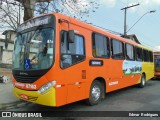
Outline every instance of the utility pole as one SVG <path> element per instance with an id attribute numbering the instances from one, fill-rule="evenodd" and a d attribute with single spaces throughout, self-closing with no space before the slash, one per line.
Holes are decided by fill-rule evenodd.
<path id="1" fill-rule="evenodd" d="M 131 27 L 131 29 L 130 27 L 126 33 L 132 29 L 143 17 L 147 14 L 156 12 L 156 10 L 151 10 L 153 11 L 150 11 L 142 15 Z"/>
<path id="2" fill-rule="evenodd" d="M 126 25 L 126 21 L 127 9 L 130 8 L 140 5 L 141 4 L 136 4 L 134 5 L 122 8 L 121 10 L 124 10 L 124 38 L 127 34 L 126 30 L 127 31 Z"/>

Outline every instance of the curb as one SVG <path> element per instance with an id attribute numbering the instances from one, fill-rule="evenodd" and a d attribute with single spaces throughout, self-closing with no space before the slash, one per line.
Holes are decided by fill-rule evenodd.
<path id="1" fill-rule="evenodd" d="M 4 103 L 0 104 L 0 111 L 5 110 L 16 109 L 26 105 L 27 103 L 24 101 L 19 100 L 14 102 L 8 103 Z"/>

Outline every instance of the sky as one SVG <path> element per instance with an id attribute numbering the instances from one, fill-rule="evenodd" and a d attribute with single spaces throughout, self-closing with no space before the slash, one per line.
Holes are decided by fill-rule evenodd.
<path id="1" fill-rule="evenodd" d="M 135 4 L 139 3 L 141 5 L 128 9 L 127 12 L 127 30 L 129 30 L 134 23 L 139 19 L 141 20 L 131 29 L 131 30 L 126 33 L 129 34 L 135 34 L 139 40 L 142 44 L 153 49 L 155 50 L 153 51 L 160 51 L 160 37 L 159 39 L 160 31 L 160 0 L 94 0 L 101 5 L 99 7 L 95 12 L 90 12 L 89 17 L 82 18 L 88 21 L 86 22 L 91 23 L 93 24 L 93 25 L 101 27 L 123 34 L 124 30 L 124 11 L 121 10 L 121 8 Z M 156 10 L 156 12 L 154 13 L 147 13 L 152 10 Z M 80 0 L 88 3 L 92 0 Z M 92 9 L 91 7 L 88 9 Z"/>
<path id="2" fill-rule="evenodd" d="M 160 0 L 99 0 L 100 5 L 99 8 L 95 12 L 90 14 L 90 16 L 86 18 L 87 20 L 87 22 L 91 23 L 94 25 L 102 27 L 106 29 L 107 29 L 118 32 L 119 33 L 124 33 L 124 11 L 121 10 L 121 7 L 122 8 L 139 3 L 141 5 L 128 9 L 127 12 L 127 30 L 131 30 L 126 33 L 128 34 L 135 34 L 139 40 L 142 44 L 153 49 L 155 50 L 153 51 L 160 51 L 160 36 L 159 38 L 160 32 Z M 157 10 L 156 11 L 155 13 L 146 13 L 153 10 Z M 135 22 L 135 26 L 132 29 L 130 29 Z M 136 22 L 139 18 L 140 20 L 136 23 Z"/>

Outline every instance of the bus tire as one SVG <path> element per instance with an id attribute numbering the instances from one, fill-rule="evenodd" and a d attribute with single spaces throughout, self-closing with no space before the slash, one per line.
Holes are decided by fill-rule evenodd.
<path id="1" fill-rule="evenodd" d="M 101 100 L 102 99 L 104 90 L 103 87 L 102 83 L 97 80 L 93 81 L 93 82 L 90 89 L 90 93 L 89 97 L 86 101 L 87 104 L 92 106 L 98 104 Z"/>
<path id="2" fill-rule="evenodd" d="M 141 77 L 141 81 L 138 86 L 138 87 L 143 88 L 146 84 L 146 78 L 144 74 L 143 73 Z"/>

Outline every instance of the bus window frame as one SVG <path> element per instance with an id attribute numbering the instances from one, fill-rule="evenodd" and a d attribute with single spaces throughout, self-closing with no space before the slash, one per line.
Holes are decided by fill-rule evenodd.
<path id="1" fill-rule="evenodd" d="M 84 59 L 73 64 L 66 67 L 62 67 L 61 64 L 61 54 L 62 56 L 61 51 L 61 42 L 62 36 L 62 32 L 64 32 L 68 33 L 68 31 L 66 30 L 62 30 L 58 33 L 60 33 L 59 46 L 59 58 L 60 62 L 59 63 L 59 67 L 63 70 L 71 67 L 82 62 L 86 60 L 86 50 L 85 37 L 83 35 L 79 34 L 76 33 L 75 36 L 78 35 L 76 36 L 81 36 L 83 39 L 84 53 Z M 69 55 L 69 54 L 68 53 L 68 55 Z M 70 53 L 70 55 L 71 55 L 71 54 Z"/>
<path id="2" fill-rule="evenodd" d="M 154 60 L 153 56 L 153 52 L 151 51 L 149 51 L 150 61 L 152 64 L 153 62 L 153 58 Z"/>
<path id="3" fill-rule="evenodd" d="M 110 38 L 107 36 L 103 34 L 95 32 L 92 32 L 91 44 L 92 46 L 92 56 L 95 58 L 108 59 L 110 59 L 111 55 L 111 50 L 110 45 L 111 47 L 110 42 Z M 110 56 L 106 57 L 95 56 L 93 52 L 93 41 L 95 41 L 95 34 L 105 37 L 108 42 L 107 44 L 109 44 L 108 48 L 109 54 L 109 55 Z"/>
<path id="4" fill-rule="evenodd" d="M 143 62 L 150 62 L 150 56 L 149 56 L 149 51 L 147 49 L 143 49 Z M 144 58 L 146 58 L 144 57 L 145 55 L 144 55 L 144 52 L 146 52 L 146 54 L 147 56 L 146 57 L 147 59 L 146 60 Z M 148 58 L 147 57 L 148 57 Z"/>
<path id="5" fill-rule="evenodd" d="M 111 51 L 112 55 L 111 53 L 111 58 L 115 60 L 125 60 L 125 52 L 124 45 L 125 47 L 124 43 L 125 44 L 124 42 L 114 38 L 111 38 Z M 123 58 L 113 58 L 113 40 L 120 42 L 121 42 L 122 46 Z"/>
<path id="6" fill-rule="evenodd" d="M 131 44 L 127 43 L 125 43 L 125 59 L 131 61 L 135 61 L 135 46 Z M 133 47 L 133 59 L 127 59 L 127 45 L 129 45 Z"/>
<path id="7" fill-rule="evenodd" d="M 135 49 L 135 61 L 142 62 L 143 62 L 143 49 L 140 47 L 136 46 Z M 137 49 L 140 49 L 141 50 L 141 54 L 139 55 L 142 55 L 141 60 L 138 60 L 137 53 Z"/>

